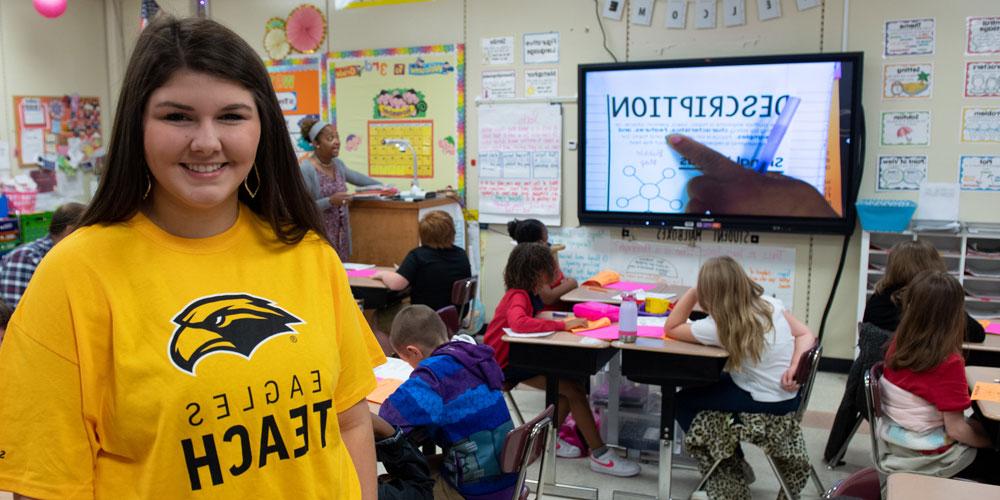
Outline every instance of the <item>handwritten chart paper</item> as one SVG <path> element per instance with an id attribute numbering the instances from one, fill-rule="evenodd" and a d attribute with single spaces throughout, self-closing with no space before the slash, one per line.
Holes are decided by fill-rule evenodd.
<path id="1" fill-rule="evenodd" d="M 982 62 L 968 62 L 966 66 L 965 90 L 964 97 L 1000 97 L 1000 61 L 984 61 Z"/>
<path id="2" fill-rule="evenodd" d="M 561 156 L 562 124 L 561 107 L 544 103 L 483 106 L 479 108 L 480 222 L 493 223 L 504 223 L 515 217 L 534 217 L 549 225 L 560 225 L 561 185 Z"/>
<path id="3" fill-rule="evenodd" d="M 919 189 L 921 184 L 927 177 L 928 161 L 927 155 L 900 156 L 894 155 L 878 156 L 878 173 L 876 191 L 915 191 Z"/>
<path id="4" fill-rule="evenodd" d="M 973 55 L 1000 54 L 1000 17 L 969 17 L 967 21 L 966 55 Z"/>
<path id="5" fill-rule="evenodd" d="M 960 173 L 959 182 L 962 190 L 969 191 L 1000 191 L 1000 156 L 961 156 L 960 161 Z"/>
<path id="6" fill-rule="evenodd" d="M 930 111 L 904 111 L 900 112 L 882 112 L 881 145 L 886 146 L 926 146 L 930 144 L 930 135 L 931 115 Z"/>
<path id="7" fill-rule="evenodd" d="M 962 120 L 961 139 L 962 142 L 990 143 L 1000 143 L 1000 108 L 973 108 L 963 108 Z"/>
<path id="8" fill-rule="evenodd" d="M 913 19 L 886 21 L 884 28 L 884 57 L 914 55 L 933 55 L 935 50 L 935 21 L 932 17 L 925 19 Z"/>

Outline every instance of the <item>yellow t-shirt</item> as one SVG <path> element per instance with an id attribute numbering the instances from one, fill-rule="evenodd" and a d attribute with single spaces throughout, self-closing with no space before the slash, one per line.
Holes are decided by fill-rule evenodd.
<path id="1" fill-rule="evenodd" d="M 166 233 L 141 214 L 126 223 L 82 228 L 55 247 L 41 263 L 11 321 L 0 354 L 0 489 L 40 498 L 360 498 L 356 470 L 339 434 L 337 414 L 362 400 L 376 386 L 372 368 L 385 359 L 351 295 L 345 271 L 332 248 L 312 233 L 297 245 L 281 244 L 266 224 L 243 206 L 237 223 L 219 236 L 186 240 Z"/>

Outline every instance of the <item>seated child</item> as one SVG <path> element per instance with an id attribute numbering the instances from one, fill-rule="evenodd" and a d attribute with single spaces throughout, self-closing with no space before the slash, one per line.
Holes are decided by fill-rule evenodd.
<path id="1" fill-rule="evenodd" d="M 555 264 L 555 269 L 551 282 L 543 285 L 536 294 L 532 292 L 531 297 L 536 311 L 560 302 L 561 296 L 578 287 L 578 282 L 574 278 L 565 277 L 560 268 L 557 252 L 565 247 L 559 244 L 558 248 L 550 246 Z M 516 243 L 541 243 L 549 246 L 547 227 L 540 221 L 535 219 L 516 220 L 508 222 L 508 233 Z"/>
<path id="2" fill-rule="evenodd" d="M 964 292 L 960 282 L 942 270 L 928 270 L 917 274 L 906 288 L 901 298 L 904 314 L 886 354 L 884 371 L 880 384 L 883 415 L 878 431 L 886 445 L 884 461 L 885 467 L 895 471 L 907 471 L 943 477 L 958 477 L 1000 485 L 1000 455 L 993 446 L 979 421 L 965 418 L 964 412 L 971 404 L 961 349 L 965 329 Z"/>
<path id="3" fill-rule="evenodd" d="M 444 449 L 444 462 L 440 477 L 466 499 L 512 499 L 517 475 L 501 473 L 499 460 L 504 439 L 513 426 L 502 392 L 503 373 L 493 358 L 493 350 L 487 346 L 447 340 L 446 328 L 435 312 L 425 305 L 403 307 L 392 324 L 390 340 L 399 357 L 414 367 L 413 373 L 382 405 L 378 416 L 401 429 L 404 434 L 418 433 Z M 440 484 L 434 491 L 442 491 Z"/>
<path id="4" fill-rule="evenodd" d="M 710 258 L 700 269 L 696 287 L 689 289 L 674 307 L 664 327 L 666 336 L 677 340 L 721 347 L 729 353 L 725 370 L 719 382 L 705 387 L 691 387 L 678 392 L 676 399 L 676 418 L 682 429 L 687 431 L 698 412 L 705 410 L 732 412 L 766 413 L 780 415 L 795 411 L 799 404 L 794 376 L 799 358 L 815 344 L 815 337 L 807 327 L 786 310 L 780 300 L 763 295 L 763 288 L 748 277 L 740 264 L 728 256 Z M 709 316 L 691 323 L 686 323 L 696 303 L 700 305 Z"/>
<path id="5" fill-rule="evenodd" d="M 418 228 L 421 245 L 409 252 L 396 271 L 379 271 L 372 277 L 384 282 L 389 289 L 397 291 L 410 287 L 411 304 L 424 304 L 436 311 L 451 304 L 451 294 L 454 281 L 471 277 L 471 267 L 468 256 L 465 250 L 454 245 L 456 230 L 451 216 L 444 211 L 436 210 L 427 214 L 420 220 Z"/>
<path id="6" fill-rule="evenodd" d="M 535 318 L 530 295 L 552 281 L 555 270 L 554 260 L 547 246 L 540 243 L 522 243 L 517 245 L 511 253 L 504 272 L 504 282 L 507 290 L 497 307 L 485 334 L 485 342 L 494 349 L 497 362 L 503 369 L 507 384 L 511 386 L 523 383 L 533 387 L 545 389 L 545 377 L 541 374 L 508 366 L 509 346 L 503 339 L 505 327 L 520 333 L 569 330 L 586 324 L 585 320 L 578 318 L 556 321 Z M 558 407 L 557 422 L 563 422 L 568 414 L 572 414 L 587 446 L 591 449 L 590 466 L 593 471 L 624 477 L 633 476 L 640 472 L 640 465 L 627 459 L 618 457 L 614 451 L 605 445 L 598 432 L 585 389 L 579 381 L 560 379 L 558 388 L 560 397 Z M 582 450 L 560 439 L 557 443 L 557 456 L 568 458 L 582 457 Z"/>
<path id="7" fill-rule="evenodd" d="M 6 328 L 9 321 L 13 313 L 13 308 L 4 301 L 0 300 L 0 344 L 2 344 L 5 333 Z"/>
<path id="8" fill-rule="evenodd" d="M 378 500 L 433 500 L 435 481 L 431 476 L 430 468 L 424 456 L 402 432 L 375 414 L 371 414 L 375 443 L 376 457 L 385 467 L 388 477 L 380 477 L 378 487 Z"/>

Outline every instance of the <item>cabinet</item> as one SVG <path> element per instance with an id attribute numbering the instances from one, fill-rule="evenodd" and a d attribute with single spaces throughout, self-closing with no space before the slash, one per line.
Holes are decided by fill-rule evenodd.
<path id="1" fill-rule="evenodd" d="M 874 286 L 884 274 L 890 248 L 898 242 L 908 240 L 924 240 L 936 247 L 945 262 L 948 270 L 962 283 L 966 293 L 966 309 L 975 319 L 1000 319 L 1000 234 L 972 233 L 965 230 L 958 233 L 919 232 L 887 233 L 863 231 L 862 238 L 857 315 L 857 322 L 861 321 L 866 303 L 874 290 Z"/>

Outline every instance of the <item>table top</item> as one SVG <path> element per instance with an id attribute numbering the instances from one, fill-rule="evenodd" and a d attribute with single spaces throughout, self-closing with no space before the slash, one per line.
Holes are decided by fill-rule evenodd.
<path id="1" fill-rule="evenodd" d="M 510 343 L 529 344 L 534 344 L 554 346 L 563 346 L 579 348 L 598 349 L 602 349 L 610 347 L 611 343 L 599 339 L 577 335 L 567 331 L 558 331 L 549 336 L 541 337 L 515 337 L 508 335 L 503 335 L 503 340 Z"/>
<path id="2" fill-rule="evenodd" d="M 951 498 L 1000 498 L 1000 487 L 978 483 L 909 473 L 894 473 L 889 475 L 887 483 L 887 500 L 913 500 Z"/>
<path id="3" fill-rule="evenodd" d="M 387 289 L 387 287 L 381 280 L 377 280 L 370 277 L 354 277 L 348 276 L 349 280 L 349 285 L 353 287 L 374 288 Z M 379 271 L 395 271 L 395 269 L 391 267 L 385 267 L 380 266 L 373 268 Z"/>
<path id="4" fill-rule="evenodd" d="M 966 369 L 967 378 L 970 390 L 975 386 L 976 382 L 1000 383 L 1000 368 L 973 366 L 967 366 Z M 1000 402 L 982 401 L 975 401 L 978 404 L 984 416 L 992 420 L 1000 421 Z"/>
<path id="5" fill-rule="evenodd" d="M 677 340 L 664 338 L 660 339 L 653 338 L 639 337 L 635 343 L 625 343 L 617 340 L 611 343 L 612 346 L 623 350 L 633 350 L 695 356 L 717 358 L 724 358 L 728 357 L 728 353 L 724 349 L 717 347 L 690 343 Z"/>
<path id="6" fill-rule="evenodd" d="M 975 343 L 967 342 L 963 343 L 963 349 L 974 350 L 979 351 L 1000 352 L 1000 335 L 991 334 L 987 334 L 983 343 Z"/>
<path id="7" fill-rule="evenodd" d="M 613 298 L 623 292 L 621 290 L 607 289 L 598 287 L 582 286 L 568 292 L 560 297 L 561 300 L 568 302 L 598 302 L 614 304 L 619 304 L 621 301 Z M 672 293 L 676 296 L 670 299 L 672 302 L 678 300 L 690 287 L 679 285 L 674 285 L 658 284 L 655 288 L 648 291 L 658 293 Z"/>

